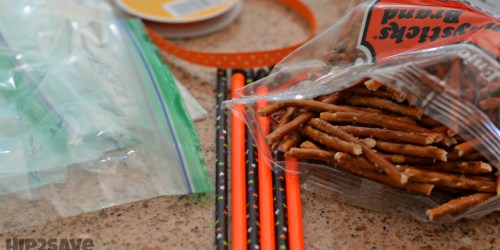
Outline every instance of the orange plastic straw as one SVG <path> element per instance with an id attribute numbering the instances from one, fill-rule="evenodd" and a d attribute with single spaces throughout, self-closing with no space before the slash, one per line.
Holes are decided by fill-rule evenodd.
<path id="1" fill-rule="evenodd" d="M 267 147 L 265 141 L 260 137 L 257 142 L 258 144 L 258 179 L 259 197 L 260 241 L 260 248 L 263 250 L 273 250 L 276 248 L 274 219 L 274 203 L 272 173 L 271 167 L 268 161 L 271 157 L 268 151 L 260 150 Z M 262 117 L 258 116 L 257 120 L 264 136 L 270 133 L 270 122 L 268 117 Z M 265 94 L 269 91 L 265 86 L 257 90 L 257 93 L 261 95 Z M 259 101 L 257 104 L 257 110 L 267 105 L 266 101 Z"/>
<path id="2" fill-rule="evenodd" d="M 232 186 L 232 223 L 232 249 L 247 249 L 246 215 L 246 168 L 245 164 L 246 160 L 245 151 L 245 127 L 244 122 L 235 115 L 236 110 L 242 110 L 242 106 L 237 106 L 232 109 L 231 124 L 231 140 L 232 150 L 231 154 L 232 158 L 232 170 L 231 174 Z M 236 98 L 235 90 L 244 86 L 245 78 L 243 74 L 239 73 L 235 73 L 232 77 L 231 86 L 231 90 L 232 98 Z"/>
<path id="3" fill-rule="evenodd" d="M 304 239 L 303 230 L 302 211 L 300 189 L 300 182 L 299 178 L 297 160 L 294 158 L 286 158 L 286 162 L 285 166 L 286 170 L 285 176 L 286 190 L 286 198 L 287 204 L 288 222 L 289 246 L 290 250 L 304 250 Z"/>

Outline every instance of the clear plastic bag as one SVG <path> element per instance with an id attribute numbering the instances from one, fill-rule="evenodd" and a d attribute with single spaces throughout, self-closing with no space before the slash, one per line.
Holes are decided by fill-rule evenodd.
<path id="1" fill-rule="evenodd" d="M 377 1 L 362 1 L 338 22 L 281 61 L 268 77 L 238 90 L 239 98 L 225 102 L 225 106 L 233 109 L 244 118 L 256 140 L 264 140 L 267 147 L 258 149 L 267 153 L 269 161 L 273 161 L 271 151 L 279 149 L 296 158 L 304 141 L 311 140 L 314 150 L 299 163 L 304 188 L 366 208 L 383 211 L 402 211 L 422 221 L 432 218 L 428 210 L 448 202 L 455 202 L 455 198 L 485 192 L 481 202 L 469 203 L 470 208 L 447 213 L 440 221 L 455 221 L 462 218 L 478 218 L 495 211 L 500 211 L 500 179 L 497 175 L 500 161 L 500 90 L 500 23 L 495 9 L 481 9 L 482 4 L 473 1 L 381 0 Z M 359 127 L 422 133 L 437 132 L 437 139 L 415 150 L 413 146 L 407 150 L 403 144 L 420 145 L 416 141 L 396 139 L 394 134 L 387 138 L 371 135 L 338 134 L 332 146 L 323 137 L 332 136 L 332 128 L 314 120 L 314 116 L 330 123 L 336 130 L 351 131 Z M 465 162 L 465 153 L 455 146 L 467 142 L 470 151 L 477 151 L 475 162 L 487 170 L 482 174 L 469 174 L 451 166 L 459 161 Z M 416 166 L 454 178 L 450 183 L 442 183 L 444 179 L 422 180 L 415 177 Z M 461 178 L 482 179 L 488 184 L 473 191 L 464 191 Z M 363 158 L 361 163 L 374 168 L 366 172 L 341 164 L 340 159 Z M 257 121 L 268 115 L 268 121 L 283 129 L 264 136 Z M 337 139 L 348 142 L 351 138 L 363 151 L 345 154 Z M 407 191 L 414 188 L 400 185 L 408 180 L 431 194 L 425 195 Z M 360 139 L 367 137 L 373 144 L 370 152 L 379 156 L 369 157 Z M 412 157 L 431 158 L 432 164 L 423 160 L 416 163 L 408 163 Z M 404 126 L 393 128 L 385 124 L 398 119 Z M 441 157 L 426 156 L 428 148 L 440 153 Z M 256 110 L 256 103 L 267 102 L 267 109 Z M 285 162 L 274 161 L 274 166 L 285 167 Z M 385 158 L 379 161 L 392 165 L 388 167 L 373 159 Z M 363 178 L 367 176 L 375 176 L 376 181 Z M 406 155 L 405 161 L 394 158 Z M 322 100 L 332 101 L 323 105 Z M 292 145 L 283 145 L 286 140 Z M 462 204 L 471 201 L 459 200 Z M 381 183 L 391 183 L 393 187 Z M 360 112 L 367 116 L 361 117 Z"/>
<path id="2" fill-rule="evenodd" d="M 92 5 L 84 6 L 72 1 L 37 1 L 31 2 L 5 1 L 0 4 L 0 118 L 2 125 L 0 136 L 0 232 L 116 205 L 157 196 L 206 192 L 213 189 L 195 131 L 173 78 L 138 20 L 115 20 L 109 12 L 89 11 Z M 53 5 L 57 2 L 81 12 L 60 10 Z"/>

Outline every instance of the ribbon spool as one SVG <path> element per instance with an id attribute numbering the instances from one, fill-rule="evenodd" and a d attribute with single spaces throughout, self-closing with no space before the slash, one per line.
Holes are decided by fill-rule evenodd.
<path id="1" fill-rule="evenodd" d="M 228 26 L 235 21 L 241 12 L 243 5 L 243 0 L 238 0 L 232 8 L 219 15 L 209 18 L 201 20 L 195 22 L 177 23 L 170 23 L 156 22 L 144 20 L 144 24 L 149 27 L 163 37 L 170 38 L 188 38 L 201 36 L 216 32 Z"/>
<path id="2" fill-rule="evenodd" d="M 146 23 L 146 28 L 153 42 L 162 50 L 167 53 L 195 64 L 211 67 L 226 68 L 247 68 L 268 66 L 276 64 L 284 57 L 310 39 L 317 33 L 317 24 L 315 16 L 308 6 L 297 0 L 279 0 L 277 1 L 295 11 L 305 19 L 310 29 L 310 34 L 305 40 L 290 46 L 283 48 L 273 49 L 261 51 L 241 52 L 236 52 L 219 53 L 195 50 L 191 50 L 180 47 L 171 41 L 165 38 L 152 28 L 150 24 Z"/>

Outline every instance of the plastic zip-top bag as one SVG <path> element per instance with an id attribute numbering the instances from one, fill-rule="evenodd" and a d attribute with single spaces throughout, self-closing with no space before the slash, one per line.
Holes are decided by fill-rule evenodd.
<path id="1" fill-rule="evenodd" d="M 0 231 L 4 231 L 120 204 L 162 195 L 185 194 L 207 192 L 213 189 L 195 131 L 173 78 L 138 20 L 114 20 L 110 18 L 93 19 L 74 12 L 57 11 L 48 1 L 25 3 L 12 1 L 0 3 L 0 119 L 2 126 L 0 133 Z M 20 208 L 27 209 L 22 218 L 17 214 Z"/>
<path id="2" fill-rule="evenodd" d="M 375 1 L 361 1 L 343 18 L 314 39 L 292 53 L 277 65 L 268 77 L 238 90 L 239 98 L 226 102 L 225 106 L 234 109 L 246 122 L 256 139 L 268 146 L 258 149 L 267 153 L 267 159 L 286 169 L 294 161 L 278 161 L 272 158 L 272 151 L 282 151 L 288 159 L 298 158 L 304 188 L 361 207 L 383 211 L 401 211 L 421 220 L 455 221 L 462 218 L 478 218 L 500 209 L 500 178 L 499 174 L 500 150 L 500 24 L 496 10 L 478 2 L 469 1 L 405 0 L 379 0 Z M 263 133 L 260 125 L 263 120 L 274 123 L 276 128 L 268 134 Z"/>

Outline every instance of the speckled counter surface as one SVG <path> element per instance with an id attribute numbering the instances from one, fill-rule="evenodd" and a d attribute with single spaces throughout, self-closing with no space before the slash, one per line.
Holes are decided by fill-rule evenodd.
<path id="1" fill-rule="evenodd" d="M 5 249 L 5 238 L 92 238 L 97 249 L 212 249 L 214 240 L 213 203 L 213 193 L 202 196 L 188 196 L 160 197 L 114 207 L 95 212 L 56 221 L 46 224 L 15 231 L 0 235 L 0 249 Z M 500 214 L 496 213 L 476 221 L 464 221 L 449 225 L 431 224 L 423 224 L 401 214 L 385 214 L 361 209 L 320 197 L 308 192 L 302 192 L 305 241 L 307 249 L 500 249 Z M 179 40 L 178 43 L 185 47 L 216 51 L 247 51 L 280 47 L 300 41 L 308 35 L 307 27 L 298 15 L 273 1 L 265 0 L 246 0 L 242 14 L 233 25 L 216 34 L 195 39 Z M 214 141 L 215 69 L 195 66 L 166 55 L 166 60 L 175 75 L 179 78 L 210 113 L 210 118 L 196 123 L 202 148 L 212 177 L 214 176 Z M 348 0 L 305 0 L 317 15 L 321 31 L 341 16 L 347 6 Z"/>

